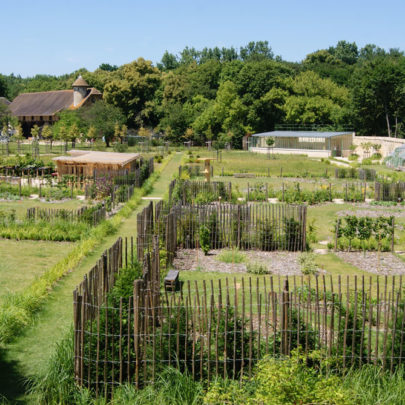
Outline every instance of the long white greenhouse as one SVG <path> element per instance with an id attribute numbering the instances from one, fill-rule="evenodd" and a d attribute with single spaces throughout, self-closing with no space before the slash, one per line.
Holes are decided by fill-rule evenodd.
<path id="1" fill-rule="evenodd" d="M 267 141 L 270 137 L 274 139 L 274 144 L 271 148 L 272 153 L 295 154 L 304 154 L 313 157 L 329 157 L 333 156 L 342 157 L 347 157 L 350 153 L 350 147 L 353 142 L 354 132 L 327 132 L 305 131 L 272 131 L 270 132 L 260 133 L 252 135 L 248 140 L 249 150 L 253 152 L 265 153 L 269 153 L 269 147 Z"/>

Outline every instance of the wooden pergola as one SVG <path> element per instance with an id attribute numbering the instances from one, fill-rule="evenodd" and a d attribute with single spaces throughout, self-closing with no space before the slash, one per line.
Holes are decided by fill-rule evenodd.
<path id="1" fill-rule="evenodd" d="M 72 175 L 78 177 L 92 177 L 95 171 L 118 172 L 125 170 L 129 173 L 134 171 L 139 166 L 138 162 L 141 158 L 141 154 L 90 151 L 72 150 L 68 152 L 68 156 L 62 156 L 52 159 L 56 162 L 58 177 L 62 177 L 64 175 Z"/>

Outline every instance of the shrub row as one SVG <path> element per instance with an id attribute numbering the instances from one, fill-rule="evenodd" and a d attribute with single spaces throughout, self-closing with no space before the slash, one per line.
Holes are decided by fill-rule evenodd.
<path id="1" fill-rule="evenodd" d="M 337 219 L 335 223 L 335 233 L 338 240 L 338 247 L 342 249 L 347 248 L 349 251 L 353 248 L 360 248 L 364 251 L 371 250 L 389 250 L 389 246 L 394 236 L 394 224 L 392 216 L 388 217 L 380 216 L 376 218 L 366 217 L 358 217 L 354 215 L 348 215 L 341 219 Z"/>

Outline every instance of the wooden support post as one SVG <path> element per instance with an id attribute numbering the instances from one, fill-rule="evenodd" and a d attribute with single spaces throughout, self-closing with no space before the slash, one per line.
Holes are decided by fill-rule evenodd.
<path id="1" fill-rule="evenodd" d="M 281 323 L 282 321 L 281 334 L 281 342 L 282 354 L 288 355 L 288 331 L 289 309 L 289 289 L 288 280 L 285 280 L 282 295 L 282 316 Z"/>

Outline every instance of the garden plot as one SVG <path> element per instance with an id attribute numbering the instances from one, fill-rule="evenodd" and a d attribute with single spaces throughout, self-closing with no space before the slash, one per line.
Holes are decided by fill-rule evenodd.
<path id="1" fill-rule="evenodd" d="M 356 205 L 356 210 L 345 210 L 337 212 L 337 216 L 342 217 L 349 215 L 355 215 L 359 217 L 367 217 L 376 218 L 380 216 L 392 216 L 396 218 L 405 218 L 405 210 L 403 207 L 399 208 L 391 207 L 380 207 L 372 206 L 364 204 L 359 205 L 361 206 Z"/>
<path id="2" fill-rule="evenodd" d="M 365 256 L 363 252 L 336 252 L 335 254 L 343 260 L 348 263 L 355 266 L 364 271 L 380 275 L 398 275 L 405 274 L 405 262 L 390 252 L 367 252 Z"/>
<path id="3" fill-rule="evenodd" d="M 268 270 L 268 274 L 283 275 L 301 275 L 300 265 L 298 259 L 300 252 L 287 252 L 283 251 L 279 252 L 252 251 L 238 251 L 238 256 L 243 258 L 242 262 L 236 263 L 225 263 L 218 258 L 227 249 L 210 250 L 209 254 L 205 256 L 201 249 L 178 249 L 173 262 L 173 267 L 178 270 L 187 271 L 196 271 L 226 273 L 247 273 L 247 265 L 250 263 L 256 263 L 266 267 Z"/>

